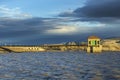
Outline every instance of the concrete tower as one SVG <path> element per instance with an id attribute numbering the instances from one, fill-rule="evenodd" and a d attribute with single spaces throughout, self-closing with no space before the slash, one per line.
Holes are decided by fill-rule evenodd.
<path id="1" fill-rule="evenodd" d="M 100 38 L 96 36 L 91 36 L 89 37 L 88 38 L 88 43 L 87 52 L 89 53 L 93 53 L 102 52 L 102 45 L 100 43 Z"/>

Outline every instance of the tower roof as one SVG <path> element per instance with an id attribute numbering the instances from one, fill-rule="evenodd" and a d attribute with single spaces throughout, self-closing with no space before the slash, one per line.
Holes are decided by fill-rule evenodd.
<path id="1" fill-rule="evenodd" d="M 101 39 L 99 37 L 95 36 L 89 36 L 88 39 Z"/>

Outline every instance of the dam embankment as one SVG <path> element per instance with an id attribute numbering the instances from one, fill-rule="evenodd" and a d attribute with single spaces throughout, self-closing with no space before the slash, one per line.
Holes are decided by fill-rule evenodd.
<path id="1" fill-rule="evenodd" d="M 0 48 L 0 52 L 13 52 L 17 53 L 22 52 L 40 52 L 47 51 L 43 48 L 38 46 L 1 46 Z"/>
<path id="2" fill-rule="evenodd" d="M 73 46 L 69 45 L 71 46 L 59 45 L 55 46 L 57 45 L 52 45 L 50 46 L 0 46 L 0 52 L 8 52 L 8 53 L 12 52 L 16 53 L 23 52 L 47 52 L 45 51 L 49 52 L 53 52 L 58 51 L 58 52 L 69 51 L 81 51 L 81 50 L 85 51 L 87 46 L 81 46 L 71 45 Z"/>
<path id="3" fill-rule="evenodd" d="M 57 51 L 57 52 L 72 51 L 82 51 L 80 50 L 85 51 L 87 51 L 87 46 L 83 46 L 73 45 L 67 45 L 69 46 L 63 45 L 49 45 L 47 46 L 0 46 L 0 53 L 8 53 L 12 52 L 15 53 L 30 52 L 53 52 Z M 116 41 L 107 41 L 109 40 L 105 41 L 102 43 L 102 51 L 120 51 L 120 44 L 115 42 Z"/>

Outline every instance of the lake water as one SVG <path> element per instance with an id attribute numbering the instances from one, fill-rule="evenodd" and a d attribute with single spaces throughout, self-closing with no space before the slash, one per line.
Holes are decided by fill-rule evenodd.
<path id="1" fill-rule="evenodd" d="M 4 54 L 0 54 L 0 80 L 120 80 L 120 52 L 106 52 L 99 54 L 88 54 L 84 52 L 42 52 L 40 53 L 17 53 L 19 54 L 14 53 Z"/>

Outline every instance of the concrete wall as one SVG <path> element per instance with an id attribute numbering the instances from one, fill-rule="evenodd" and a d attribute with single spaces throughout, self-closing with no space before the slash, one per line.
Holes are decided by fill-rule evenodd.
<path id="1" fill-rule="evenodd" d="M 87 47 L 87 51 L 88 53 L 99 53 L 102 52 L 102 45 L 100 45 L 99 47 L 95 47 L 94 46 L 91 48 L 91 47 Z M 91 50 L 92 49 L 92 50 Z"/>
<path id="2" fill-rule="evenodd" d="M 45 49 L 41 47 L 29 47 L 17 46 L 1 46 L 4 48 L 11 50 L 11 52 L 40 52 L 45 51 Z"/>

